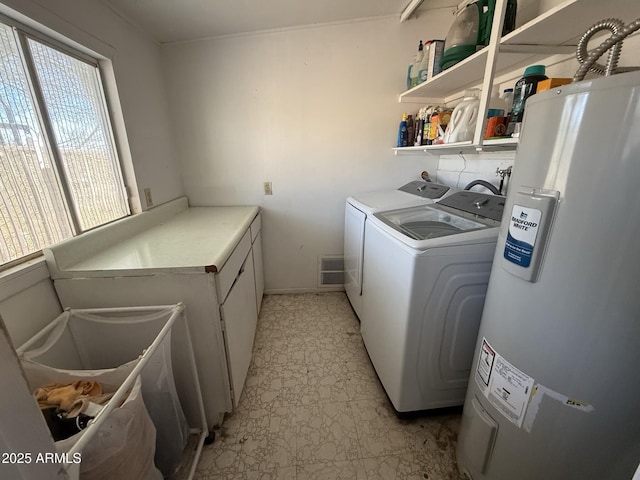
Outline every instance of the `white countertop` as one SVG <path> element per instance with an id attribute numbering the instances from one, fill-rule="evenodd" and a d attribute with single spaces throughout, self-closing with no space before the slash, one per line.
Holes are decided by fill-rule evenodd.
<path id="1" fill-rule="evenodd" d="M 88 275 L 93 276 L 103 276 L 106 271 L 112 274 L 135 274 L 137 270 L 143 270 L 147 273 L 167 271 L 195 272 L 202 273 L 219 271 L 225 263 L 259 211 L 257 206 L 227 206 L 223 207 L 193 207 L 187 208 L 149 228 L 116 242 L 110 246 L 90 256 L 68 264 L 64 269 L 68 276 Z"/>

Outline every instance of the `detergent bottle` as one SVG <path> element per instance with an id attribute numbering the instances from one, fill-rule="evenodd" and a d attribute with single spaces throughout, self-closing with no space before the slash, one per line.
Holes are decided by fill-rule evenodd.
<path id="1" fill-rule="evenodd" d="M 514 137 L 518 137 L 520 133 L 525 109 L 525 103 L 528 97 L 536 93 L 538 82 L 548 78 L 545 74 L 545 65 L 531 65 L 525 69 L 523 77 L 517 81 L 514 90 L 514 95 L 512 113 L 507 131 L 507 133 Z"/>
<path id="2" fill-rule="evenodd" d="M 429 57 L 430 56 L 429 51 L 431 42 L 433 41 L 429 40 L 424 42 L 423 46 L 423 50 L 421 62 L 418 66 L 418 84 L 422 83 L 426 81 L 428 77 Z"/>
<path id="3" fill-rule="evenodd" d="M 424 48 L 422 40 L 420 40 L 417 52 L 412 63 L 409 65 L 407 73 L 407 89 L 417 86 L 419 82 L 418 79 L 418 72 L 419 66 L 423 58 L 423 48 Z"/>
<path id="4" fill-rule="evenodd" d="M 454 109 L 452 113 L 443 138 L 443 143 L 451 143 L 469 141 L 473 139 L 479 107 L 479 102 L 480 90 L 476 89 L 470 89 L 465 91 L 464 98 Z"/>

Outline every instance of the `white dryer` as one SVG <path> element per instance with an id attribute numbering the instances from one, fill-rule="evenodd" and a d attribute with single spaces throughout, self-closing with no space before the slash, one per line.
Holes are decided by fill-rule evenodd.
<path id="1" fill-rule="evenodd" d="M 345 213 L 344 252 L 345 290 L 353 308 L 360 319 L 362 316 L 362 293 L 363 255 L 366 220 L 368 216 L 377 211 L 420 205 L 431 203 L 447 194 L 451 190 L 449 186 L 423 181 L 412 181 L 395 190 L 388 190 L 364 193 L 348 197 L 346 202 Z"/>
<path id="2" fill-rule="evenodd" d="M 461 405 L 464 400 L 505 198 L 468 191 L 454 193 L 433 204 L 375 213 L 368 218 L 365 240 L 361 332 L 366 348 L 377 374 L 395 409 L 399 412 L 406 412 Z"/>

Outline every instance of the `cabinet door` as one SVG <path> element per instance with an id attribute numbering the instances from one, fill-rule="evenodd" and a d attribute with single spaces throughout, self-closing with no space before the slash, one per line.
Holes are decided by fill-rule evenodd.
<path id="1" fill-rule="evenodd" d="M 250 253 L 246 258 L 226 299 L 221 308 L 221 313 L 225 337 L 230 380 L 233 390 L 233 403 L 234 409 L 238 404 L 250 363 L 257 322 L 256 298 L 253 262 Z"/>
<path id="2" fill-rule="evenodd" d="M 263 261 L 262 255 L 261 236 L 261 232 L 259 232 L 256 237 L 253 244 L 252 250 L 254 271 L 255 271 L 256 304 L 257 308 L 257 313 L 259 314 L 264 291 Z"/>

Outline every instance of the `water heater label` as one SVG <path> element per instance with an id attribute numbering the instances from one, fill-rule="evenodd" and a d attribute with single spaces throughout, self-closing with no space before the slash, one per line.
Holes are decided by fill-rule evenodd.
<path id="1" fill-rule="evenodd" d="M 483 337 L 482 348 L 476 369 L 476 382 L 480 389 L 493 406 L 510 421 L 521 428 L 523 422 L 534 383 L 534 379 L 524 373 L 511 364 L 494 350 Z"/>
<path id="2" fill-rule="evenodd" d="M 478 363 L 477 370 L 477 374 L 482 381 L 485 386 L 481 388 L 485 388 L 489 386 L 490 377 L 496 354 L 490 346 L 486 341 L 486 339 L 483 339 L 482 346 Z"/>
<path id="3" fill-rule="evenodd" d="M 504 252 L 504 258 L 509 261 L 524 268 L 528 268 L 530 266 L 542 215 L 540 210 L 515 204 L 512 209 Z"/>

